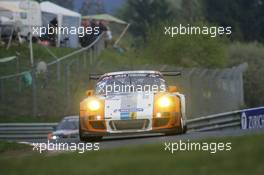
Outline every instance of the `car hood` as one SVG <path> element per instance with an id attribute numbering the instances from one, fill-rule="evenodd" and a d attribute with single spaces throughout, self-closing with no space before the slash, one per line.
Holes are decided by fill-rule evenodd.
<path id="1" fill-rule="evenodd" d="M 80 133 L 79 132 L 79 130 L 57 130 L 52 133 L 54 135 L 72 135 Z"/>
<path id="2" fill-rule="evenodd" d="M 147 118 L 151 118 L 153 113 L 153 109 L 154 93 L 137 92 L 135 93 L 111 94 L 106 96 L 105 101 L 105 116 L 110 119 L 117 120 L 138 119 Z"/>

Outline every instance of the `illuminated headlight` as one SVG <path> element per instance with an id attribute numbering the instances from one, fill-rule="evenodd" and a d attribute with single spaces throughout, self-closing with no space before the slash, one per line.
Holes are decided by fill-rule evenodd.
<path id="1" fill-rule="evenodd" d="M 167 97 L 163 96 L 165 97 L 161 97 L 158 102 L 159 107 L 169 107 L 171 105 L 171 101 L 169 97 Z"/>
<path id="2" fill-rule="evenodd" d="M 88 109 L 92 111 L 96 111 L 100 108 L 100 104 L 99 101 L 95 100 L 93 100 L 89 102 L 88 105 Z"/>
<path id="3" fill-rule="evenodd" d="M 157 113 L 156 116 L 158 118 L 160 118 L 162 116 L 161 113 Z"/>
<path id="4" fill-rule="evenodd" d="M 54 140 L 58 139 L 59 137 L 55 135 L 54 134 L 51 138 Z"/>
<path id="5" fill-rule="evenodd" d="M 99 115 L 97 115 L 96 118 L 96 120 L 101 120 L 103 118 Z"/>

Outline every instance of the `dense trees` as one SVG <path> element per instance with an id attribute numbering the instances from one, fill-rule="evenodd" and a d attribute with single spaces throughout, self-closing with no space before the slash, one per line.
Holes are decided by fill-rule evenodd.
<path id="1" fill-rule="evenodd" d="M 228 53 L 229 57 L 230 65 L 237 65 L 244 62 L 247 62 L 249 66 L 247 71 L 245 74 L 244 79 L 244 83 L 245 97 L 246 103 L 249 107 L 253 107 L 260 106 L 264 104 L 264 75 L 264 47 L 262 44 L 256 43 L 239 43 L 235 42 L 230 45 Z"/>
<path id="2" fill-rule="evenodd" d="M 153 0 L 127 0 L 126 3 L 122 9 L 121 13 L 124 19 L 126 19 L 131 25 L 130 31 L 131 31 L 133 35 L 143 37 L 144 41 L 146 39 L 147 31 L 150 27 L 156 24 L 161 21 L 166 20 L 168 20 L 172 18 L 172 12 L 167 1 Z"/>
<path id="3" fill-rule="evenodd" d="M 49 1 L 59 5 L 66 8 L 74 10 L 72 9 L 74 9 L 74 5 L 73 0 L 49 0 Z M 35 1 L 42 2 L 47 1 L 45 0 L 37 0 Z"/>
<path id="4" fill-rule="evenodd" d="M 219 67 L 236 65 L 244 62 L 248 62 L 249 66 L 248 70 L 245 74 L 245 92 L 246 104 L 251 107 L 262 105 L 264 101 L 260 97 L 264 94 L 263 89 L 264 81 L 263 76 L 264 57 L 263 48 L 264 36 L 264 0 L 171 0 L 166 0 L 162 1 L 156 0 L 126 0 L 126 4 L 122 9 L 122 17 L 131 23 L 131 33 L 134 38 L 144 38 L 144 44 L 136 43 L 138 53 L 140 58 L 146 58 L 150 60 L 149 62 L 159 62 L 167 64 L 174 64 L 178 66 L 193 67 Z M 163 35 L 163 29 L 165 25 L 175 26 L 181 23 L 184 24 L 197 24 L 219 26 L 232 26 L 232 34 L 230 39 L 221 37 L 211 38 L 204 36 L 180 36 L 173 38 L 168 37 Z"/>
<path id="5" fill-rule="evenodd" d="M 264 42 L 264 0 L 213 0 L 166 0 L 162 1 L 156 0 L 126 0 L 125 4 L 122 8 L 122 16 L 132 24 L 131 31 L 135 36 L 141 36 L 146 37 L 146 30 L 152 25 L 159 21 L 163 21 L 173 19 L 177 21 L 184 21 L 187 23 L 191 23 L 199 21 L 207 21 L 211 24 L 225 26 L 231 26 L 233 30 L 232 40 L 247 41 L 255 41 Z"/>
<path id="6" fill-rule="evenodd" d="M 233 26 L 233 33 L 232 38 L 233 40 L 256 41 L 264 42 L 264 0 L 231 0 L 233 1 L 227 0 L 204 0 L 204 10 L 205 18 L 210 22 L 225 26 Z"/>
<path id="7" fill-rule="evenodd" d="M 105 9 L 104 4 L 102 0 L 84 0 L 84 1 L 81 7 L 80 12 L 83 15 L 100 14 L 105 12 Z"/>

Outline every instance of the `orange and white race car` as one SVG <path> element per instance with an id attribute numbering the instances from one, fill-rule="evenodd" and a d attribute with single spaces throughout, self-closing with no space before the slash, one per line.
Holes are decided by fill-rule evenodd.
<path id="1" fill-rule="evenodd" d="M 155 132 L 156 133 L 164 133 L 168 135 L 182 133 L 186 132 L 185 100 L 185 96 L 177 91 L 176 86 L 167 86 L 163 76 L 176 76 L 180 74 L 179 72 L 169 72 L 147 71 L 124 71 L 120 72 L 114 72 L 101 75 L 90 75 L 90 79 L 98 79 L 94 90 L 87 90 L 87 97 L 80 104 L 80 120 L 79 132 L 81 141 L 92 141 L 100 139 L 104 136 L 118 134 L 141 133 Z"/>

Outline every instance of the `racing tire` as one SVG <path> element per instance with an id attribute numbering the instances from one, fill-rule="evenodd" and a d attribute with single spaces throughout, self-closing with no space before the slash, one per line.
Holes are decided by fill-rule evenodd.
<path id="1" fill-rule="evenodd" d="M 81 142 L 96 142 L 101 140 L 102 138 L 102 136 L 83 136 L 82 132 L 80 128 L 81 128 L 81 124 L 79 122 L 79 138 Z"/>
<path id="2" fill-rule="evenodd" d="M 170 136 L 175 135 L 182 134 L 182 128 L 175 128 L 177 129 L 172 129 L 172 130 L 165 133 L 164 132 L 165 136 Z"/>
<path id="3" fill-rule="evenodd" d="M 180 134 L 185 134 L 187 131 L 187 126 L 186 125 L 182 126 L 183 120 L 182 122 L 182 118 L 181 117 L 181 122 L 180 127 L 177 128 L 167 132 L 164 134 L 167 136 L 175 135 Z"/>
<path id="4" fill-rule="evenodd" d="M 79 138 L 81 142 L 96 142 L 101 140 L 102 138 L 102 136 L 82 136 L 81 131 L 80 133 L 80 137 Z"/>
<path id="5" fill-rule="evenodd" d="M 182 130 L 182 134 L 185 134 L 187 131 L 187 125 L 185 125 Z"/>

